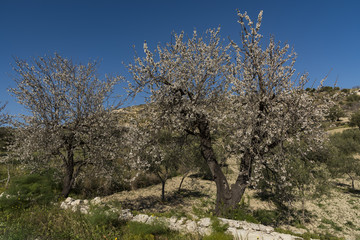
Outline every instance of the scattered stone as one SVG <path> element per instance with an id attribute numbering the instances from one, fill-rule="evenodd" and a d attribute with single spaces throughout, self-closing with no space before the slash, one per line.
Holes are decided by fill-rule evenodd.
<path id="1" fill-rule="evenodd" d="M 132 220 L 133 221 L 139 222 L 146 223 L 147 219 L 149 218 L 149 216 L 144 214 L 139 214 L 135 216 Z"/>
<path id="2" fill-rule="evenodd" d="M 79 200 L 75 200 L 71 202 L 72 207 L 73 206 L 77 206 L 81 204 L 81 200 L 77 199 Z"/>
<path id="3" fill-rule="evenodd" d="M 96 205 L 101 204 L 101 198 L 100 197 L 96 197 L 90 201 L 92 203 L 90 204 Z"/>
<path id="4" fill-rule="evenodd" d="M 196 223 L 194 222 L 196 221 L 189 220 L 187 222 L 186 220 L 185 226 L 186 224 L 186 229 L 189 233 L 193 233 L 197 231 L 197 227 L 198 228 Z"/>
<path id="5" fill-rule="evenodd" d="M 84 214 L 88 214 L 88 209 L 84 207 L 81 207 L 80 210 L 81 213 Z"/>
<path id="6" fill-rule="evenodd" d="M 196 219 L 196 221 L 188 219 L 184 217 L 178 218 L 174 216 L 170 218 L 150 216 L 143 214 L 133 215 L 129 209 L 120 210 L 116 208 L 111 208 L 105 212 L 108 214 L 113 213 L 119 214 L 119 220 L 130 221 L 134 221 L 149 224 L 153 224 L 157 221 L 161 222 L 167 225 L 171 230 L 189 233 L 198 234 L 203 236 L 212 234 L 211 222 L 211 218 L 206 218 Z M 260 240 L 294 240 L 303 239 L 287 234 L 275 233 L 274 228 L 260 224 L 249 223 L 244 221 L 240 221 L 222 218 L 219 218 L 220 222 L 229 226 L 226 232 L 234 236 L 235 239 Z M 101 204 L 101 198 L 97 197 L 91 200 L 75 200 L 68 196 L 60 205 L 60 209 L 70 209 L 73 211 L 79 211 L 83 214 L 89 214 L 90 204 L 97 205 Z"/>
<path id="7" fill-rule="evenodd" d="M 119 217 L 119 220 L 129 221 L 133 219 L 134 216 L 133 215 L 130 210 L 131 209 L 123 209 L 125 210 L 121 210 Z"/>
<path id="8" fill-rule="evenodd" d="M 211 219 L 209 218 L 203 218 L 199 220 L 198 225 L 202 227 L 209 227 L 211 224 Z"/>
<path id="9" fill-rule="evenodd" d="M 70 197 L 69 197 L 67 198 L 66 198 L 64 202 L 66 203 L 70 203 L 75 200 Z"/>
<path id="10" fill-rule="evenodd" d="M 69 207 L 69 206 L 66 202 L 62 202 L 60 206 L 61 209 L 68 209 Z"/>

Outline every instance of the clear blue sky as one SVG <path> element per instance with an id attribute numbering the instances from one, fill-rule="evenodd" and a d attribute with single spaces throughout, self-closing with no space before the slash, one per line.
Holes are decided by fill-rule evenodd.
<path id="1" fill-rule="evenodd" d="M 236 10 L 247 11 L 254 21 L 259 11 L 264 10 L 262 33 L 266 38 L 273 34 L 278 41 L 289 43 L 299 55 L 296 67 L 298 72 L 309 72 L 311 80 L 320 80 L 332 69 L 326 85 L 333 85 L 338 76 L 338 87 L 349 88 L 360 84 L 360 1 L 356 0 L 256 0 L 238 1 L 188 0 L 177 1 L 137 0 L 120 1 L 98 0 L 64 0 L 60 1 L 44 0 L 0 0 L 0 100 L 9 102 L 7 112 L 12 114 L 23 113 L 22 109 L 8 93 L 7 88 L 14 86 L 11 76 L 13 56 L 24 58 L 40 56 L 56 52 L 63 56 L 85 63 L 90 59 L 98 59 L 102 60 L 99 70 L 99 74 L 112 73 L 130 77 L 122 64 L 131 62 L 134 55 L 133 44 L 140 54 L 145 39 L 152 49 L 159 43 L 163 44 L 170 41 L 172 31 L 179 32 L 183 30 L 190 36 L 195 27 L 199 33 L 209 28 L 221 26 L 221 35 L 225 38 L 230 37 L 235 40 L 239 39 L 240 28 L 237 22 Z M 134 104 L 139 104 L 143 100 L 139 99 Z"/>

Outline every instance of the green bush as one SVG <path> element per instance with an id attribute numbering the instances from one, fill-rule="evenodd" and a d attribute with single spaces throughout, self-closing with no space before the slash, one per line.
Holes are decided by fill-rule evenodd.
<path id="1" fill-rule="evenodd" d="M 358 127 L 360 130 L 360 111 L 358 111 L 356 112 L 351 115 L 349 125 L 351 126 Z"/>
<path id="2" fill-rule="evenodd" d="M 349 102 L 356 102 L 360 101 L 360 96 L 356 94 L 352 94 L 348 96 L 347 96 L 346 100 Z"/>
<path id="3" fill-rule="evenodd" d="M 23 209 L 38 204 L 42 205 L 47 204 L 54 200 L 59 192 L 59 187 L 52 179 L 50 174 L 31 174 L 14 178 L 11 182 L 8 189 L 4 193 L 2 197 L 0 197 L 0 210 L 6 210 Z"/>
<path id="4" fill-rule="evenodd" d="M 255 223 L 259 223 L 259 221 L 252 215 L 250 211 L 242 208 L 238 208 L 228 212 L 224 217 L 235 220 L 244 221 Z"/>
<path id="5" fill-rule="evenodd" d="M 255 211 L 254 211 L 253 215 L 255 219 L 261 223 L 261 224 L 268 225 L 276 225 L 276 224 L 279 220 L 279 216 L 278 212 L 277 212 L 273 210 L 266 210 L 260 209 Z"/>

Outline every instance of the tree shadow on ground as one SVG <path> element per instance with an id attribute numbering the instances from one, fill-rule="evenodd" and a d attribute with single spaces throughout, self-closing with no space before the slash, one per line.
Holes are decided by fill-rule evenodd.
<path id="1" fill-rule="evenodd" d="M 179 192 L 172 192 L 166 194 L 166 201 L 161 201 L 161 196 L 154 196 L 140 197 L 136 199 L 130 200 L 126 200 L 121 202 L 123 208 L 126 208 L 134 210 L 144 210 L 155 209 L 160 212 L 168 211 L 167 210 L 170 206 L 171 208 L 179 206 L 184 205 L 185 201 L 184 200 L 188 198 L 193 198 L 210 197 L 210 195 L 205 194 L 198 191 L 184 189 Z"/>
<path id="2" fill-rule="evenodd" d="M 350 184 L 341 183 L 337 182 L 335 182 L 334 185 L 338 187 L 339 187 L 340 190 L 344 193 L 349 194 L 355 197 L 359 197 L 360 199 L 360 189 L 352 189 Z"/>

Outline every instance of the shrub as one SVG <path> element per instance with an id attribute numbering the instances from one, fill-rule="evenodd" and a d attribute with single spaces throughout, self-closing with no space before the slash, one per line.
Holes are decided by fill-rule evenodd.
<path id="1" fill-rule="evenodd" d="M 355 102 L 360 101 L 360 96 L 356 94 L 352 94 L 348 96 L 347 96 L 346 100 L 349 102 Z"/>
<path id="2" fill-rule="evenodd" d="M 255 223 L 259 223 L 259 221 L 253 216 L 252 216 L 251 212 L 247 210 L 242 208 L 238 208 L 228 212 L 225 216 L 227 218 L 235 220 L 244 221 Z"/>
<path id="3" fill-rule="evenodd" d="M 358 127 L 360 130 L 360 111 L 358 111 L 356 112 L 351 115 L 349 125 L 351 126 Z"/>
<path id="4" fill-rule="evenodd" d="M 278 212 L 271 210 L 266 210 L 261 209 L 254 211 L 253 215 L 255 219 L 259 221 L 261 224 L 268 225 L 276 225 L 276 224 L 279 220 L 279 216 Z"/>

